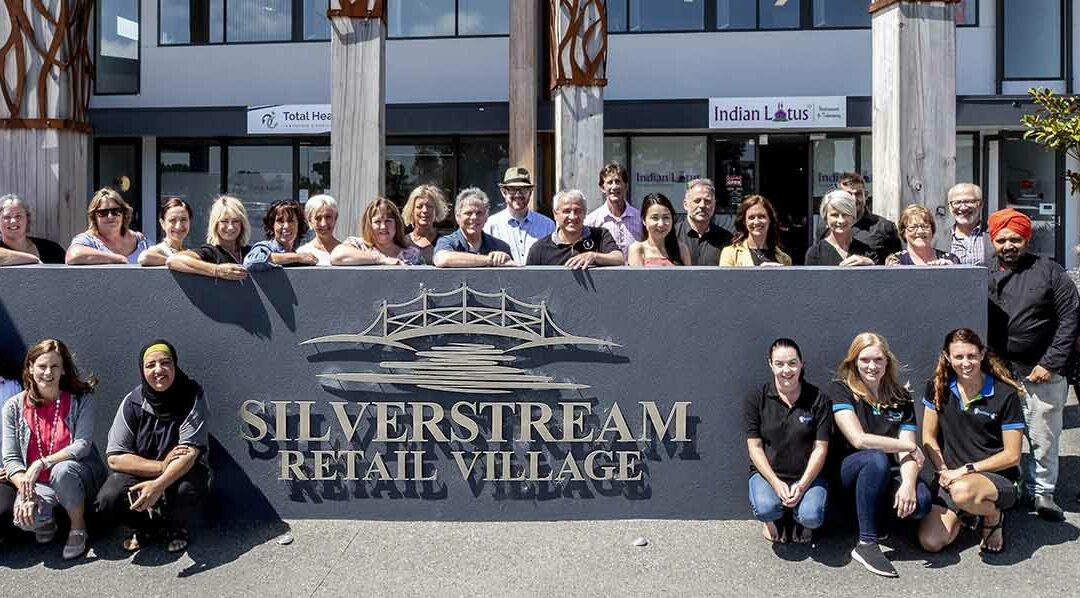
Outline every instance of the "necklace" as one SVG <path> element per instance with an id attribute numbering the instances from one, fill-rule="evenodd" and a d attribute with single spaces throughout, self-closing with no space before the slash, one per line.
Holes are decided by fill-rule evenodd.
<path id="1" fill-rule="evenodd" d="M 59 417 L 61 409 L 61 397 L 58 397 L 54 404 L 54 411 L 50 438 L 46 453 L 41 438 L 42 434 L 39 428 L 39 419 L 37 414 L 37 410 L 42 407 L 35 407 L 31 410 L 32 420 L 32 429 L 34 433 L 37 447 L 39 454 L 39 459 L 54 454 L 56 433 L 59 423 Z"/>

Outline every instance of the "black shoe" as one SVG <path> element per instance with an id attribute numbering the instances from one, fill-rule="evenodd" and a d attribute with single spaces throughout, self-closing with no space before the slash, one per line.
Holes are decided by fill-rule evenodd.
<path id="1" fill-rule="evenodd" d="M 1034 507 L 1039 517 L 1045 520 L 1055 522 L 1060 522 L 1065 520 L 1064 512 L 1055 502 L 1052 495 L 1036 495 L 1034 499 Z"/>
<path id="2" fill-rule="evenodd" d="M 863 565 L 869 571 L 880 576 L 893 578 L 898 577 L 898 573 L 887 558 L 883 554 L 878 543 L 865 543 L 860 541 L 851 552 L 852 558 Z"/>

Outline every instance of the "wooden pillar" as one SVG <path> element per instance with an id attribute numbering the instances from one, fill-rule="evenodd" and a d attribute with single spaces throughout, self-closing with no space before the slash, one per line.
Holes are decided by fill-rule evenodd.
<path id="1" fill-rule="evenodd" d="M 336 232 L 339 238 L 359 233 L 358 220 L 366 205 L 384 192 L 385 154 L 385 76 L 386 0 L 331 0 L 327 14 L 332 23 L 331 48 L 331 191 L 338 202 L 339 216 Z"/>
<path id="2" fill-rule="evenodd" d="M 550 82 L 554 102 L 556 191 L 574 188 L 584 190 L 591 210 L 604 202 L 597 188 L 597 176 L 603 165 L 603 88 L 606 84 L 607 33 L 606 0 L 551 0 L 550 31 Z"/>
<path id="3" fill-rule="evenodd" d="M 93 66 L 89 46 L 93 9 L 93 0 L 59 0 L 53 3 L 42 3 L 29 0 L 3 0 L 6 18 L 0 17 L 0 87 L 3 91 L 0 107 L 0 194 L 16 193 L 27 203 L 33 215 L 30 233 L 66 244 L 74 234 L 85 229 L 88 192 L 88 151 L 90 130 L 87 115 Z"/>
<path id="4" fill-rule="evenodd" d="M 876 213 L 896 222 L 902 207 L 912 203 L 923 204 L 935 215 L 937 232 L 935 240 L 938 247 L 947 247 L 950 236 L 947 191 L 955 182 L 956 147 L 955 26 L 954 13 L 956 0 L 878 0 L 869 6 L 872 14 L 873 114 L 873 205 Z"/>
<path id="5" fill-rule="evenodd" d="M 540 177 L 536 167 L 538 75 L 537 69 L 539 52 L 539 0 L 519 0 L 510 2 L 509 59 L 509 157 L 511 165 L 524 167 L 531 173 L 534 181 L 538 181 Z M 532 200 L 534 209 L 537 199 L 535 192 Z"/>

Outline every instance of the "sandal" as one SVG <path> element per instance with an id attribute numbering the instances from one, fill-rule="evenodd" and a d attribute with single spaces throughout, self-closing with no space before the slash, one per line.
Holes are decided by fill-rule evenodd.
<path id="1" fill-rule="evenodd" d="M 182 528 L 172 531 L 168 534 L 166 548 L 167 552 L 172 553 L 176 553 L 183 552 L 187 547 L 189 543 L 187 530 Z"/>
<path id="2" fill-rule="evenodd" d="M 140 532 L 135 532 L 129 537 L 124 539 L 122 543 L 123 549 L 128 552 L 136 552 L 142 547 L 141 536 Z"/>
<path id="3" fill-rule="evenodd" d="M 58 527 L 55 521 L 51 521 L 38 528 L 34 533 L 36 542 L 39 544 L 46 544 L 50 543 L 54 540 L 57 533 Z"/>
<path id="4" fill-rule="evenodd" d="M 985 517 L 981 519 L 979 529 L 981 534 L 980 551 L 995 554 L 1003 552 L 1005 548 L 1005 540 L 1002 529 L 1004 523 L 1005 515 L 1004 511 L 999 511 L 999 519 L 997 523 L 993 525 L 987 525 L 985 521 Z M 987 540 L 995 533 L 1001 534 L 1001 544 L 1000 548 L 992 549 L 988 547 Z"/>
<path id="5" fill-rule="evenodd" d="M 62 557 L 66 560 L 71 560 L 81 556 L 87 551 L 87 541 L 88 537 L 86 529 L 71 529 L 69 533 L 67 542 L 63 548 Z"/>

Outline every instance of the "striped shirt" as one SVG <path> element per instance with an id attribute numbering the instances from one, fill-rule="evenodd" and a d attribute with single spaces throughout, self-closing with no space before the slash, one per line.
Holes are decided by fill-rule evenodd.
<path id="1" fill-rule="evenodd" d="M 959 258 L 961 264 L 970 265 L 985 265 L 988 257 L 986 245 L 987 236 L 980 225 L 976 225 L 967 237 L 961 237 L 957 235 L 955 225 L 953 229 L 950 249 L 950 253 Z"/>

